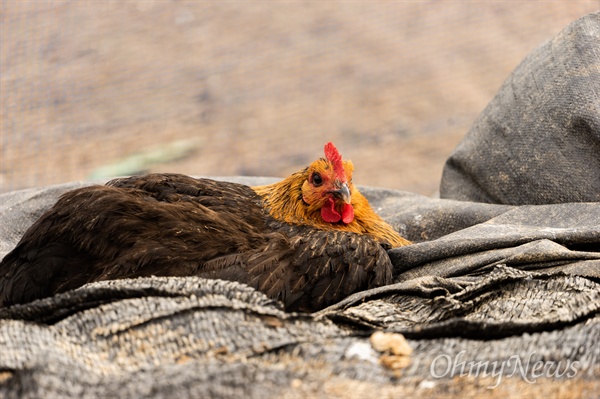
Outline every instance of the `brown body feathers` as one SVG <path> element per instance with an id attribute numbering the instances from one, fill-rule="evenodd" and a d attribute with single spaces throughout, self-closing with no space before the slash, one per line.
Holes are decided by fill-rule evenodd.
<path id="1" fill-rule="evenodd" d="M 354 292 L 391 283 L 392 266 L 385 248 L 409 244 L 372 211 L 367 201 L 351 183 L 352 166 L 349 161 L 343 161 L 331 143 L 325 157 L 280 182 L 268 186 L 254 187 L 175 174 L 155 174 L 113 180 L 104 186 L 92 186 L 74 190 L 63 195 L 56 204 L 28 229 L 17 246 L 0 262 L 0 306 L 22 303 L 79 287 L 92 281 L 144 276 L 198 276 L 239 281 L 250 285 L 275 299 L 282 300 L 288 310 L 317 310 L 334 303 Z"/>

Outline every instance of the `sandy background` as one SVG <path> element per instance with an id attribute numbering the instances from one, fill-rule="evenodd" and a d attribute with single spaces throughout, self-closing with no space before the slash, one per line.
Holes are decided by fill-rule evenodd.
<path id="1" fill-rule="evenodd" d="M 93 177 L 129 174 L 145 171 L 170 171 L 198 175 L 245 175 L 284 176 L 304 166 L 322 154 L 323 144 L 331 139 L 356 168 L 354 180 L 358 184 L 396 188 L 431 195 L 437 191 L 444 161 L 514 67 L 529 51 L 548 40 L 574 19 L 600 9 L 599 1 L 515 1 L 505 2 L 447 1 L 405 2 L 383 1 L 313 2 L 185 1 L 2 1 L 0 11 L 0 146 L 0 192 Z"/>

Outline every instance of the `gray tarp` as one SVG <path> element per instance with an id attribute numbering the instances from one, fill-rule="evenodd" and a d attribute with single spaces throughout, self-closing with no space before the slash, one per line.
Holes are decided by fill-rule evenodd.
<path id="1" fill-rule="evenodd" d="M 461 200 L 519 205 L 576 202 L 600 202 L 600 73 L 600 15 L 595 13 L 579 20 L 565 29 L 553 39 L 531 52 L 504 83 L 495 97 L 477 119 L 465 138 L 447 161 L 441 185 L 441 197 Z"/>
<path id="2" fill-rule="evenodd" d="M 448 199 L 435 199 L 398 191 L 362 188 L 375 209 L 416 244 L 388 251 L 395 265 L 395 284 L 356 294 L 314 315 L 284 313 L 278 303 L 241 284 L 195 278 L 148 278 L 97 283 L 29 304 L 0 309 L 0 397 L 90 396 L 117 397 L 373 397 L 430 396 L 463 397 L 486 394 L 492 397 L 597 397 L 600 389 L 600 170 L 598 166 L 600 135 L 600 14 L 593 14 L 574 23 L 554 39 L 533 52 L 518 67 L 450 159 L 442 183 L 442 195 Z M 0 195 L 0 257 L 12 248 L 29 225 L 64 192 L 82 184 L 73 183 Z M 405 334 L 414 350 L 407 367 L 394 367 L 394 356 L 375 351 L 369 336 L 377 329 Z M 255 185 L 261 179 L 241 178 L 236 180 Z"/>

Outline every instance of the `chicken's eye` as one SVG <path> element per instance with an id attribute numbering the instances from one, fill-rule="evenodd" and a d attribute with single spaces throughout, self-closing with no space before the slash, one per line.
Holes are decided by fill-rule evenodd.
<path id="1" fill-rule="evenodd" d="M 312 184 L 316 187 L 317 187 L 323 184 L 323 180 L 320 174 L 316 173 L 315 172 L 312 176 Z"/>

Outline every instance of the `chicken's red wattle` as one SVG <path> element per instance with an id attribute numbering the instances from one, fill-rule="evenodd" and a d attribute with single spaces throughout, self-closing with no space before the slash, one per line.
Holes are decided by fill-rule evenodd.
<path id="1" fill-rule="evenodd" d="M 344 204 L 341 214 L 337 211 L 335 205 L 335 201 L 330 197 L 321 209 L 321 215 L 324 221 L 330 223 L 336 223 L 341 220 L 343 223 L 348 224 L 352 222 L 354 218 L 354 213 L 353 208 L 351 204 Z"/>

